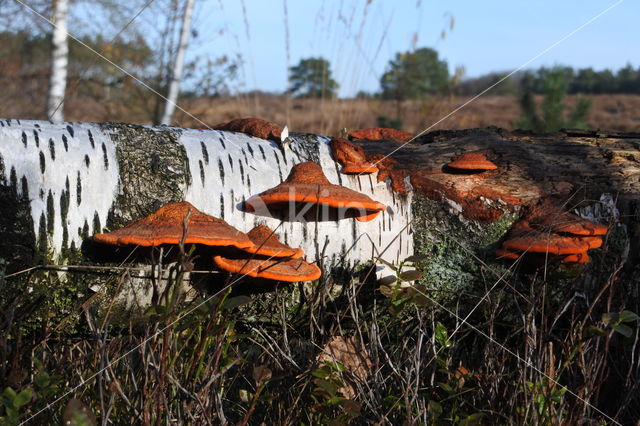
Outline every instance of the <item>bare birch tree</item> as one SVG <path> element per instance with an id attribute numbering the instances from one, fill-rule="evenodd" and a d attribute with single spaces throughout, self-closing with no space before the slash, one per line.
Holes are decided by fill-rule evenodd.
<path id="1" fill-rule="evenodd" d="M 51 120 L 64 121 L 64 99 L 66 87 L 67 74 L 69 50 L 67 32 L 67 18 L 68 14 L 69 0 L 53 0 L 53 21 L 54 25 L 52 33 L 51 68 L 49 83 L 49 88 L 47 100 L 47 115 Z"/>
<path id="2" fill-rule="evenodd" d="M 173 65 L 167 98 L 163 115 L 161 119 L 161 124 L 169 125 L 172 119 L 179 93 L 179 86 L 182 75 L 185 54 L 191 30 L 191 19 L 194 6 L 196 0 L 186 0 L 183 17 L 178 47 Z"/>

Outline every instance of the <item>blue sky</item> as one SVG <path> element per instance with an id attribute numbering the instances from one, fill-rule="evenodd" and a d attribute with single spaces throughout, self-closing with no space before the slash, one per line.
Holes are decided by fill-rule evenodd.
<path id="1" fill-rule="evenodd" d="M 188 58 L 206 53 L 213 57 L 239 54 L 244 58 L 243 79 L 246 90 L 255 88 L 267 91 L 283 91 L 287 84 L 287 67 L 308 56 L 322 56 L 330 60 L 334 77 L 341 86 L 340 95 L 347 96 L 355 94 L 358 90 L 375 91 L 379 88 L 379 78 L 391 58 L 398 52 L 410 50 L 414 46 L 435 48 L 448 63 L 452 72 L 456 66 L 464 66 L 468 78 L 494 71 L 505 71 L 518 67 L 610 6 L 618 0 L 521 0 L 499 1 L 452 0 L 446 1 L 406 0 L 198 0 L 194 27 L 199 34 L 191 47 Z M 636 0 L 623 0 L 620 4 L 527 67 L 532 68 L 562 64 L 580 68 L 585 67 L 618 69 L 630 62 L 635 68 L 640 65 L 638 44 L 640 40 L 640 3 Z M 134 25 L 149 25 L 157 12 L 150 9 Z M 284 3 L 288 9 L 288 38 L 285 31 Z M 448 28 L 452 17 L 455 22 L 453 29 Z M 446 39 L 440 38 L 445 29 Z"/>

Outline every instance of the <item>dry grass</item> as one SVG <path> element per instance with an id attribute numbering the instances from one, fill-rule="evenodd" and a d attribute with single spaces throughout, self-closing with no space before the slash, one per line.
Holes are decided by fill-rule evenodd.
<path id="1" fill-rule="evenodd" d="M 427 100 L 398 102 L 369 99 L 291 99 L 289 130 L 337 136 L 344 127 L 350 129 L 376 127 L 378 116 L 402 117 L 404 130 L 411 132 L 419 132 L 433 125 L 445 116 L 468 101 L 468 97 L 435 97 Z M 204 98 L 181 101 L 180 106 L 190 114 L 177 111 L 173 124 L 185 127 L 205 127 L 198 120 L 210 125 L 242 117 L 255 116 L 280 124 L 286 124 L 288 102 L 284 97 L 263 95 L 258 96 L 244 95 L 231 98 Z M 154 98 L 131 89 L 128 100 L 116 99 L 107 102 L 69 96 L 66 106 L 67 119 L 71 121 L 90 121 L 94 122 L 115 121 L 145 124 L 151 124 Z M 520 109 L 515 96 L 484 96 L 472 102 L 450 117 L 435 125 L 432 129 L 458 129 L 491 126 L 513 128 L 512 122 L 520 116 Z M 640 131 L 640 95 L 595 95 L 589 97 L 593 102 L 588 121 L 589 127 L 623 131 Z M 33 95 L 40 90 L 35 87 L 17 93 L 10 84 L 7 91 L 0 95 L 0 118 L 43 119 L 44 97 Z M 577 96 L 571 95 L 566 100 L 568 107 L 575 104 Z"/>

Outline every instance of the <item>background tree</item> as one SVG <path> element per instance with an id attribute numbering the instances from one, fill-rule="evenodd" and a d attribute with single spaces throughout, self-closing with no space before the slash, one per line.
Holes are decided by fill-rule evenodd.
<path id="1" fill-rule="evenodd" d="M 66 86 L 69 48 L 67 34 L 67 21 L 69 4 L 68 0 L 55 0 L 53 3 L 53 23 L 51 41 L 51 56 L 49 86 L 47 96 L 47 106 L 46 113 L 49 119 L 59 121 L 64 121 L 64 102 Z"/>
<path id="2" fill-rule="evenodd" d="M 339 85 L 332 77 L 329 60 L 319 57 L 311 57 L 309 58 L 301 59 L 297 66 L 290 67 L 289 85 L 288 92 L 297 97 L 314 98 L 330 98 L 336 96 Z"/>
<path id="3" fill-rule="evenodd" d="M 550 70 L 544 70 L 541 74 L 544 93 L 544 99 L 539 113 L 534 99 L 533 90 L 529 89 L 524 91 L 520 98 L 520 104 L 522 111 L 521 118 L 514 123 L 516 127 L 541 132 L 557 131 L 562 128 L 586 128 L 588 114 L 591 107 L 591 101 L 584 98 L 579 98 L 576 104 L 569 112 L 566 119 L 564 113 L 564 99 L 568 89 L 567 73 L 565 68 L 555 68 Z"/>
<path id="4" fill-rule="evenodd" d="M 447 62 L 439 59 L 437 51 L 430 48 L 420 48 L 413 52 L 397 53 L 395 59 L 389 62 L 388 69 L 383 75 L 380 82 L 382 91 L 381 95 L 385 99 L 403 100 L 424 98 L 426 95 L 446 92 L 449 87 L 449 74 Z"/>

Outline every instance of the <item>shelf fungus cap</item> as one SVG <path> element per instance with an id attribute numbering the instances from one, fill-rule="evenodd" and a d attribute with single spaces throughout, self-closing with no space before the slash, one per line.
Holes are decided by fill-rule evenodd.
<path id="1" fill-rule="evenodd" d="M 317 279 L 321 276 L 321 272 L 317 265 L 309 263 L 301 259 L 271 258 L 273 259 L 231 259 L 220 256 L 214 256 L 213 259 L 216 266 L 225 271 L 237 274 L 241 274 L 256 278 L 261 278 L 270 280 L 291 282 L 312 281 Z"/>
<path id="2" fill-rule="evenodd" d="M 283 128 L 273 123 L 257 118 L 248 117 L 248 118 L 235 119 L 225 123 L 221 123 L 213 126 L 213 129 L 231 131 L 247 134 L 259 138 L 277 141 L 281 141 L 281 137 L 283 130 Z"/>
<path id="3" fill-rule="evenodd" d="M 293 166 L 286 180 L 277 186 L 249 198 L 244 205 L 245 210 L 249 212 L 264 212 L 265 208 L 284 205 L 291 203 L 309 203 L 327 206 L 338 209 L 353 210 L 356 214 L 356 219 L 364 222 L 372 220 L 382 211 L 386 209 L 385 205 L 372 199 L 366 195 L 342 186 L 331 184 L 327 179 L 319 165 L 313 162 L 304 162 Z"/>
<path id="4" fill-rule="evenodd" d="M 505 249 L 497 249 L 495 253 L 497 258 L 515 260 L 519 258 L 520 254 L 516 252 Z"/>
<path id="5" fill-rule="evenodd" d="M 283 257 L 300 258 L 304 255 L 304 251 L 299 248 L 293 248 L 286 245 L 279 241 L 276 234 L 270 228 L 265 225 L 258 225 L 251 230 L 247 234 L 250 240 L 253 242 L 254 246 L 243 250 L 245 251 L 257 255 Z"/>
<path id="6" fill-rule="evenodd" d="M 368 174 L 377 172 L 378 168 L 366 160 L 366 156 L 362 147 L 356 145 L 343 138 L 335 138 L 331 140 L 331 147 L 333 159 L 343 165 L 341 172 L 347 174 Z"/>
<path id="7" fill-rule="evenodd" d="M 348 133 L 348 136 L 352 139 L 381 140 L 390 140 L 398 142 L 406 142 L 413 138 L 414 134 L 391 128 L 370 128 L 366 129 L 355 130 Z"/>
<path id="8" fill-rule="evenodd" d="M 458 157 L 453 161 L 447 164 L 449 168 L 460 171 L 479 172 L 489 170 L 494 170 L 498 168 L 494 163 L 487 159 L 485 155 L 481 153 L 465 153 Z"/>
<path id="9" fill-rule="evenodd" d="M 514 237 L 508 240 L 503 243 L 503 249 L 520 252 L 559 254 L 574 254 L 584 252 L 591 248 L 590 242 L 585 241 L 581 238 L 575 237 L 562 236 L 548 233 L 532 233 L 534 234 Z"/>
<path id="10" fill-rule="evenodd" d="M 586 252 L 582 252 L 580 253 L 572 254 L 567 256 L 563 258 L 562 263 L 570 263 L 583 264 L 588 263 L 590 259 L 587 253 Z"/>
<path id="11" fill-rule="evenodd" d="M 184 243 L 189 244 L 199 244 L 211 246 L 232 246 L 242 249 L 252 248 L 254 244 L 247 235 L 233 227 L 223 220 L 214 217 L 201 212 L 187 201 L 168 203 L 150 215 L 115 231 L 108 233 L 94 235 L 93 240 L 99 243 L 114 245 L 125 245 L 154 246 L 165 244 L 179 244 L 183 236 L 185 218 L 189 215 L 187 226 L 187 233 Z"/>
<path id="12" fill-rule="evenodd" d="M 608 226 L 606 225 L 599 224 L 583 219 L 578 216 L 571 214 L 567 214 L 567 220 L 563 220 L 563 223 L 556 224 L 552 226 L 553 231 L 563 233 L 582 236 L 593 236 L 606 235 L 608 231 Z"/>

